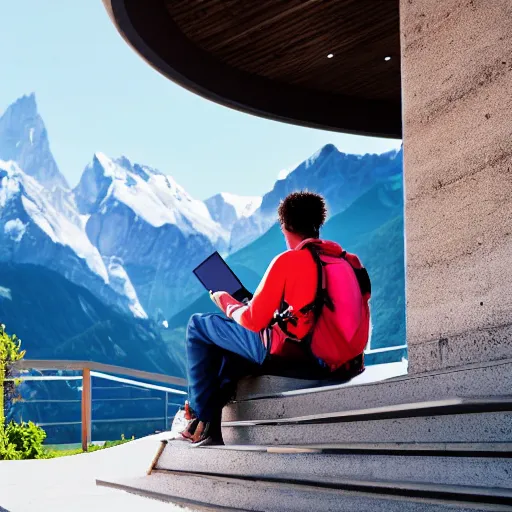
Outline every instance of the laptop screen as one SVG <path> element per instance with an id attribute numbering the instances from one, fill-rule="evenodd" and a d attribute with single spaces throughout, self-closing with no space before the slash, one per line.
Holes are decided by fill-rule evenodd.
<path id="1" fill-rule="evenodd" d="M 219 253 L 215 252 L 197 267 L 193 272 L 206 289 L 214 292 L 219 291 L 225 291 L 234 296 L 236 292 L 243 288 L 241 283 Z"/>

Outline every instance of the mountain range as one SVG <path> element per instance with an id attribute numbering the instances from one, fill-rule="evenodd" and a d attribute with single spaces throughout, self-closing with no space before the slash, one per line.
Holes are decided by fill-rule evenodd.
<path id="1" fill-rule="evenodd" d="M 230 252 L 232 253 L 255 240 L 269 229 L 277 221 L 277 208 L 281 200 L 293 191 L 304 189 L 322 194 L 326 200 L 330 216 L 340 213 L 378 181 L 389 177 L 402 175 L 402 152 L 392 151 L 379 155 L 374 154 L 356 155 L 342 153 L 332 144 L 327 144 L 317 152 L 275 183 L 273 190 L 264 195 L 260 206 L 252 216 L 240 218 L 233 228 L 230 240 Z"/>
<path id="2" fill-rule="evenodd" d="M 373 283 L 372 308 L 373 329 L 371 347 L 378 348 L 405 344 L 405 298 L 402 162 L 402 150 L 380 154 L 353 155 L 342 153 L 330 143 L 292 170 L 279 176 L 272 190 L 261 197 L 218 193 L 203 202 L 192 197 L 169 175 L 147 165 L 134 163 L 125 156 L 113 158 L 99 152 L 94 153 L 75 188 L 71 188 L 55 162 L 44 123 L 38 112 L 34 94 L 17 99 L 0 118 L 0 322 L 22 339 L 28 358 L 90 360 L 178 376 L 185 376 L 185 328 L 191 314 L 216 310 L 193 275 L 192 269 L 215 250 L 223 255 L 248 289 L 255 289 L 273 257 L 287 248 L 276 220 L 278 203 L 293 190 L 305 189 L 321 193 L 326 199 L 330 215 L 321 236 L 339 242 L 344 248 L 359 255 L 369 271 Z M 29 388 L 43 400 L 50 398 L 46 385 Z M 66 414 L 52 406 L 36 413 Z M 135 408 L 125 417 L 135 417 Z M 379 354 L 383 363 L 387 354 Z"/>

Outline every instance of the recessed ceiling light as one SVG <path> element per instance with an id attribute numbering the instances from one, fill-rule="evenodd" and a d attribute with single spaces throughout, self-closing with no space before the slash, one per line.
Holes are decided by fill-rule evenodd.
<path id="1" fill-rule="evenodd" d="M 391 60 L 391 56 L 387 56 L 383 59 L 386 61 L 390 61 Z"/>
<path id="2" fill-rule="evenodd" d="M 330 52 L 327 56 L 328 59 L 332 59 L 334 56 L 335 55 L 331 53 Z"/>

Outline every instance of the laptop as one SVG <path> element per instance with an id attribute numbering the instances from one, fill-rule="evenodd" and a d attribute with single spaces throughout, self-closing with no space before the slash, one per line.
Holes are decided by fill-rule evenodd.
<path id="1" fill-rule="evenodd" d="M 218 291 L 224 291 L 228 293 L 238 301 L 246 303 L 250 301 L 253 295 L 245 288 L 239 279 L 218 252 L 214 252 L 192 271 L 207 291 L 217 292 Z"/>

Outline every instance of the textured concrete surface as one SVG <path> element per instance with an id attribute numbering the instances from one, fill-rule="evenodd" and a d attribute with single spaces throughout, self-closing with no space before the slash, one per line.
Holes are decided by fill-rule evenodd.
<path id="1" fill-rule="evenodd" d="M 375 494 L 341 490 L 323 490 L 311 486 L 264 482 L 244 481 L 233 479 L 213 477 L 202 477 L 189 474 L 184 475 L 156 473 L 149 477 L 113 482 L 113 484 L 130 488 L 137 492 L 142 492 L 163 500 L 170 500 L 174 495 L 220 506 L 254 511 L 271 512 L 291 511 L 298 512 L 369 511 L 403 512 L 436 511 L 505 510 L 509 510 L 505 507 L 495 506 L 491 508 L 483 504 L 468 505 L 461 503 L 448 503 L 440 501 L 386 496 Z"/>
<path id="2" fill-rule="evenodd" d="M 284 425 L 260 425 L 240 427 L 223 427 L 224 441 L 228 444 L 280 445 L 299 444 L 332 443 L 415 442 L 419 443 L 436 442 L 504 442 L 512 440 L 512 412 L 488 413 L 402 418 L 335 423 Z"/>
<path id="3" fill-rule="evenodd" d="M 234 450 L 221 448 L 195 449 L 188 449 L 181 443 L 177 445 L 169 442 L 158 462 L 157 469 L 181 471 L 189 471 L 192 467 L 194 472 L 213 473 L 228 475 L 277 476 L 293 471 L 296 478 L 305 477 L 315 477 L 321 480 L 323 475 L 345 479 L 368 480 L 392 480 L 406 482 L 420 482 L 453 485 L 462 485 L 499 487 L 512 489 L 512 459 L 481 457 L 455 457 L 420 455 L 381 455 L 364 453 L 354 454 L 291 454 L 267 453 L 263 451 Z"/>
<path id="4" fill-rule="evenodd" d="M 512 145 L 512 3 L 508 0 L 449 0 L 442 2 L 427 0 L 400 0 L 404 134 L 404 163 L 406 195 L 407 301 L 407 334 L 409 349 L 410 373 L 476 361 L 484 361 L 512 356 Z"/>
<path id="5" fill-rule="evenodd" d="M 434 370 L 440 367 L 459 367 L 475 361 L 502 360 L 511 356 L 512 330 L 509 325 L 495 328 L 482 329 L 453 336 L 449 339 L 436 340 L 414 345 L 414 362 L 412 362 L 412 372 L 418 369 L 417 362 L 421 361 L 421 372 Z"/>
<path id="6" fill-rule="evenodd" d="M 502 412 L 512 412 L 512 394 L 500 397 L 456 398 L 392 405 L 387 405 L 366 409 L 339 411 L 327 413 L 301 415 L 294 418 L 285 418 L 265 420 L 251 420 L 228 422 L 224 422 L 222 426 L 233 427 L 251 427 L 257 425 L 279 425 L 332 423 L 362 421 L 374 421 L 393 418 L 403 418 L 448 415 L 475 413 Z"/>
<path id="7" fill-rule="evenodd" d="M 264 375 L 265 376 L 243 378 L 239 383 L 237 389 L 237 400 L 243 400 L 282 393 L 290 391 L 309 390 L 321 387 L 323 388 L 335 386 L 338 389 L 367 383 L 376 382 L 407 374 L 408 363 L 407 359 L 397 362 L 370 366 L 366 367 L 365 371 L 347 383 L 341 384 L 336 384 L 335 382 L 298 379 L 294 379 L 285 377 Z"/>
<path id="8" fill-rule="evenodd" d="M 334 382 L 295 379 L 284 377 L 264 375 L 262 376 L 245 378 L 240 381 L 237 388 L 237 399 L 245 399 L 272 394 L 285 392 L 291 390 L 303 390 L 334 385 Z"/>
<path id="9" fill-rule="evenodd" d="M 274 419 L 295 417 L 307 414 L 315 414 L 368 408 L 458 397 L 501 396 L 512 389 L 512 360 L 508 360 L 481 364 L 474 364 L 454 369 L 405 376 L 380 382 L 349 386 L 345 385 L 285 393 L 284 395 L 263 399 L 238 401 L 224 408 L 223 415 L 224 421 L 260 419 Z M 358 383 L 355 378 L 352 383 Z"/>
<path id="10" fill-rule="evenodd" d="M 96 477 L 108 478 L 135 477 L 144 475 L 150 465 L 162 438 L 168 437 L 168 433 L 133 441 L 125 445 L 96 452 L 48 460 L 0 461 L 0 505 L 10 512 L 112 512 L 113 510 L 159 512 L 183 511 L 190 510 L 111 489 L 96 487 Z"/>

